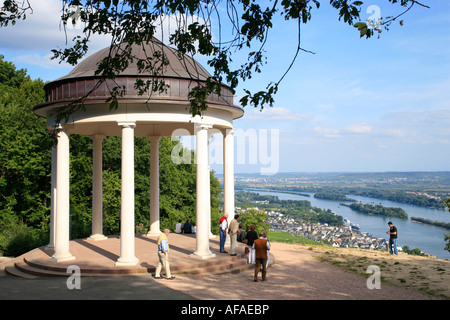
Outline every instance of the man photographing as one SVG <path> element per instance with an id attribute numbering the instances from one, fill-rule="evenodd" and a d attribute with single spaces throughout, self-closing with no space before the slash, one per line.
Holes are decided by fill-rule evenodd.
<path id="1" fill-rule="evenodd" d="M 396 253 L 394 254 L 398 255 L 397 246 L 397 229 L 393 224 L 393 223 L 389 221 L 388 224 L 390 228 L 390 230 L 385 232 L 390 235 L 389 242 L 389 250 L 390 254 Z"/>

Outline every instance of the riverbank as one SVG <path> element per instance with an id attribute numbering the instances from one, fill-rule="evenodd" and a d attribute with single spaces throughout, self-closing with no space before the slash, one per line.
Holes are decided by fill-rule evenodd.
<path id="1" fill-rule="evenodd" d="M 432 221 L 432 220 L 415 217 L 410 217 L 411 221 L 413 222 L 431 225 L 436 227 L 448 230 L 450 230 L 450 223 L 446 223 L 438 221 Z"/>
<path id="2" fill-rule="evenodd" d="M 424 224 L 415 223 L 409 219 L 405 219 L 391 218 L 379 216 L 364 215 L 354 211 L 347 207 L 340 205 L 340 201 L 324 200 L 315 198 L 310 193 L 308 199 L 302 196 L 286 193 L 269 192 L 252 190 L 252 192 L 262 195 L 275 196 L 282 200 L 306 200 L 310 202 L 312 206 L 323 209 L 328 209 L 359 225 L 360 231 L 371 235 L 376 238 L 382 238 L 386 239 L 386 232 L 388 229 L 387 222 L 392 221 L 399 231 L 400 235 L 398 243 L 400 247 L 407 246 L 410 248 L 419 248 L 423 251 L 442 259 L 450 259 L 450 255 L 448 251 L 444 249 L 446 245 L 445 239 L 445 235 L 449 233 L 447 230 Z M 371 204 L 380 204 L 386 207 L 400 207 L 406 211 L 409 216 L 419 217 L 446 222 L 450 222 L 450 214 L 442 210 L 422 208 L 388 201 L 356 196 L 351 197 L 359 202 Z"/>

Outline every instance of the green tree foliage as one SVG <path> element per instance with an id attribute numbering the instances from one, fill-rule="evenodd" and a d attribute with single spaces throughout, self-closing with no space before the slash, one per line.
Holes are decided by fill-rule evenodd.
<path id="1" fill-rule="evenodd" d="M 13 64 L 3 61 L 4 57 L 0 55 L 0 195 L 0 253 L 9 247 L 8 254 L 13 255 L 21 251 L 21 242 L 26 249 L 30 249 L 29 244 L 34 244 L 46 241 L 46 234 L 48 233 L 50 188 L 42 188 L 42 186 L 49 186 L 50 179 L 49 172 L 51 165 L 51 141 L 45 129 L 45 120 L 37 118 L 32 112 L 33 106 L 44 101 L 43 81 L 39 80 L 31 80 L 26 74 L 26 70 L 17 70 Z"/>
<path id="2" fill-rule="evenodd" d="M 317 192 L 314 194 L 314 198 L 321 199 L 337 201 L 350 201 L 354 202 L 356 200 L 347 197 L 346 195 L 339 193 L 329 192 L 325 191 L 323 192 Z"/>
<path id="3" fill-rule="evenodd" d="M 404 190 L 398 190 L 363 188 L 349 188 L 348 193 L 361 196 L 367 197 L 371 197 L 381 199 L 409 204 L 416 206 L 426 207 L 431 208 L 438 208 L 442 209 L 445 207 L 444 203 L 440 200 L 422 195 L 415 194 Z"/>
<path id="4" fill-rule="evenodd" d="M 445 236 L 444 234 L 444 240 L 446 243 L 445 250 L 448 250 L 450 253 L 450 234 L 446 234 Z M 449 198 L 445 200 L 445 203 L 447 207 L 447 210 L 450 211 L 450 198 Z"/>
<path id="5" fill-rule="evenodd" d="M 413 255 L 420 255 L 422 252 L 419 248 L 409 249 L 409 246 L 403 246 L 402 249 L 402 251 L 408 254 Z"/>
<path id="6" fill-rule="evenodd" d="M 437 227 L 450 230 L 450 223 L 443 222 L 439 221 L 436 221 L 419 217 L 411 217 L 411 221 L 417 222 L 420 223 L 432 225 Z"/>
<path id="7" fill-rule="evenodd" d="M 446 245 L 444 249 L 449 251 L 450 253 L 450 234 L 446 234 L 445 236 L 444 234 L 444 239 L 446 243 Z"/>
<path id="8" fill-rule="evenodd" d="M 244 229 L 244 230 L 249 226 L 253 224 L 256 228 L 255 231 L 257 232 L 258 236 L 260 232 L 265 232 L 267 235 L 271 226 L 270 224 L 266 222 L 267 218 L 267 214 L 263 211 L 261 211 L 254 209 L 250 209 L 245 212 L 246 213 L 241 213 L 239 217 L 238 222 L 242 224 Z"/>
<path id="9" fill-rule="evenodd" d="M 0 254 L 16 256 L 35 247 L 47 244 L 49 240 L 51 167 L 51 150 L 53 141 L 46 131 L 46 120 L 36 116 L 32 111 L 34 105 L 44 102 L 45 96 L 42 80 L 31 80 L 26 74 L 26 70 L 16 70 L 13 64 L 4 61 L 0 55 L 0 143 L 1 152 L 0 157 Z M 164 137 L 159 141 L 160 159 L 160 205 L 161 227 L 173 230 L 177 220 L 188 218 L 195 222 L 196 214 L 196 167 L 194 163 L 193 151 L 185 151 L 191 153 L 191 163 L 183 164 L 175 164 L 171 158 L 172 149 L 179 144 L 180 140 Z M 92 141 L 89 137 L 81 135 L 70 135 L 70 203 L 71 239 L 86 237 L 91 234 L 92 208 Z M 119 219 L 121 188 L 121 137 L 106 137 L 103 141 L 103 200 L 104 234 L 119 234 Z M 135 223 L 148 230 L 149 225 L 150 191 L 150 141 L 143 137 L 135 137 Z M 219 211 L 221 187 L 211 171 L 211 204 L 212 230 L 218 229 Z"/>
<path id="10" fill-rule="evenodd" d="M 397 207 L 385 207 L 381 205 L 375 205 L 359 203 L 353 203 L 349 205 L 341 203 L 341 205 L 347 206 L 351 208 L 351 209 L 360 213 L 371 215 L 375 215 L 391 217 L 395 217 L 403 219 L 407 219 L 408 217 L 407 213 L 401 208 Z"/>

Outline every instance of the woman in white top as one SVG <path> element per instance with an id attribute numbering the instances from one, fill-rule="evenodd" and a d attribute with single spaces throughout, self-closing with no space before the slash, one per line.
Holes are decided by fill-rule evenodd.
<path id="1" fill-rule="evenodd" d="M 180 234 L 182 231 L 182 220 L 178 220 L 180 221 L 176 224 L 175 233 Z"/>

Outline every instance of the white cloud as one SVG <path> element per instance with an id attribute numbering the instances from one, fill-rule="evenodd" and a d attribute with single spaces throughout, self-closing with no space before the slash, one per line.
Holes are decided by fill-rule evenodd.
<path id="1" fill-rule="evenodd" d="M 314 129 L 314 133 L 315 131 L 320 136 L 328 138 L 338 138 L 342 137 L 342 136 L 339 131 L 339 130 L 331 128 L 326 128 L 318 126 L 317 125 Z"/>
<path id="2" fill-rule="evenodd" d="M 269 121 L 303 121 L 307 120 L 311 118 L 311 116 L 304 114 L 299 113 L 295 113 L 288 109 L 280 107 L 271 107 L 262 109 L 255 109 L 248 113 L 246 113 L 245 118 L 250 120 Z"/>
<path id="3" fill-rule="evenodd" d="M 358 124 L 352 124 L 346 127 L 345 128 L 346 131 L 351 133 L 355 133 L 359 134 L 368 133 L 372 132 L 372 126 L 371 126 L 366 123 L 360 123 Z"/>
<path id="4" fill-rule="evenodd" d="M 36 53 L 32 53 L 34 54 L 27 54 L 18 56 L 12 59 L 13 62 L 17 62 L 38 66 L 47 69 L 60 68 L 64 68 L 71 69 L 74 67 L 69 64 L 65 63 L 59 63 L 58 61 L 50 59 L 53 55 L 52 54 L 40 55 Z"/>
<path id="5" fill-rule="evenodd" d="M 381 132 L 384 134 L 385 134 L 391 138 L 404 138 L 409 136 L 408 132 L 404 129 L 398 128 L 388 128 L 388 129 L 380 131 Z"/>
<path id="6" fill-rule="evenodd" d="M 315 106 L 315 108 L 318 110 L 316 111 L 322 112 L 326 112 L 335 110 L 335 105 L 331 104 L 320 104 Z"/>
<path id="7" fill-rule="evenodd" d="M 420 125 L 443 124 L 448 124 L 450 120 L 450 105 L 448 109 L 432 109 L 417 111 L 404 111 L 392 112 L 385 115 L 382 119 L 387 122 L 406 123 L 410 125 Z"/>
<path id="8" fill-rule="evenodd" d="M 79 20 L 74 26 L 70 23 L 64 28 L 61 21 L 62 3 L 60 0 L 40 0 L 31 2 L 33 11 L 28 13 L 26 19 L 17 21 L 15 25 L 2 28 L 0 35 L 0 50 L 9 53 L 10 60 L 25 63 L 26 68 L 29 65 L 38 66 L 46 69 L 67 68 L 73 68 L 73 66 L 63 63 L 59 64 L 59 60 L 50 60 L 54 53 L 50 53 L 52 49 L 62 49 L 73 46 L 73 39 L 77 36 L 83 36 L 83 30 L 84 26 Z M 168 43 L 168 36 L 177 28 L 187 23 L 191 23 L 194 21 L 205 22 L 198 16 L 187 17 L 183 15 L 178 16 L 164 16 L 156 22 L 156 37 Z M 88 43 L 89 49 L 87 54 L 84 58 L 110 45 L 112 38 L 108 35 L 104 35 L 92 34 Z M 202 57 L 198 54 L 196 58 Z"/>
<path id="9" fill-rule="evenodd" d="M 34 53 L 39 52 L 39 60 L 49 57 L 51 49 L 66 47 L 66 43 L 70 46 L 73 38 L 78 35 L 82 35 L 82 29 L 78 26 L 74 27 L 70 26 L 64 31 L 61 21 L 61 15 L 62 5 L 60 0 L 40 0 L 39 2 L 35 1 L 31 3 L 33 9 L 33 13 L 28 13 L 26 20 L 17 21 L 15 25 L 4 28 L 0 34 L 0 48 L 3 50 L 14 51 L 20 53 L 32 52 Z M 93 53 L 109 45 L 109 37 L 95 35 L 91 37 L 89 53 Z"/>

